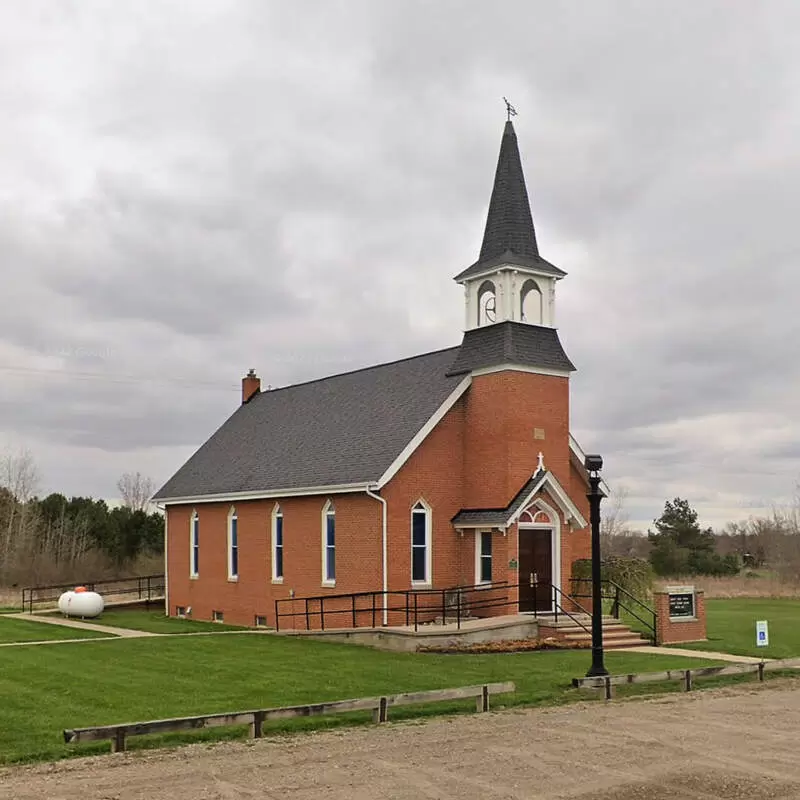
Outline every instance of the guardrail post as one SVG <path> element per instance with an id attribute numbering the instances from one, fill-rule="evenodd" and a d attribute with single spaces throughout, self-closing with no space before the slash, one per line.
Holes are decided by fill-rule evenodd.
<path id="1" fill-rule="evenodd" d="M 758 664 L 758 677 L 759 681 L 763 682 L 764 680 L 764 663 L 763 661 Z"/>
<path id="2" fill-rule="evenodd" d="M 380 697 L 378 705 L 373 712 L 373 721 L 376 723 L 385 723 L 388 719 L 388 702 L 386 697 Z"/>
<path id="3" fill-rule="evenodd" d="M 126 731 L 124 727 L 120 727 L 114 731 L 114 737 L 111 742 L 111 753 L 124 752 L 126 749 Z"/>
<path id="4" fill-rule="evenodd" d="M 250 726 L 251 738 L 261 738 L 264 719 L 265 716 L 264 711 L 255 711 L 253 715 L 253 721 Z"/>
<path id="5" fill-rule="evenodd" d="M 684 687 L 686 692 L 692 691 L 692 676 L 691 669 L 686 669 L 684 672 Z"/>
<path id="6" fill-rule="evenodd" d="M 604 696 L 606 701 L 610 701 L 613 697 L 611 680 L 610 676 L 606 676 L 604 682 Z"/>
<path id="7" fill-rule="evenodd" d="M 483 685 L 481 688 L 481 694 L 477 697 L 476 706 L 476 710 L 479 712 L 489 712 L 489 692 L 488 685 Z"/>

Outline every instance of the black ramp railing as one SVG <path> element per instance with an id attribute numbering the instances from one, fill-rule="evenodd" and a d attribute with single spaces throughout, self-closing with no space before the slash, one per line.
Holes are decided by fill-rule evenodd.
<path id="1" fill-rule="evenodd" d="M 22 588 L 22 605 L 23 611 L 33 612 L 34 606 L 55 605 L 62 593 L 73 589 L 77 586 L 83 586 L 90 591 L 95 591 L 107 597 L 133 598 L 148 603 L 164 598 L 165 590 L 165 574 L 159 574 L 93 581 L 78 581 L 67 584 L 54 584 Z"/>

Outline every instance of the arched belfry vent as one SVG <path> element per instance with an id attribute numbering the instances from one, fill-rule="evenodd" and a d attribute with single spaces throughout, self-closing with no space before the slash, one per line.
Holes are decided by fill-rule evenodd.
<path id="1" fill-rule="evenodd" d="M 515 129 L 511 121 L 506 121 L 504 129 L 479 258 L 475 263 L 454 278 L 458 282 L 501 264 L 510 264 L 532 267 L 538 272 L 560 278 L 567 273 L 540 257 Z"/>

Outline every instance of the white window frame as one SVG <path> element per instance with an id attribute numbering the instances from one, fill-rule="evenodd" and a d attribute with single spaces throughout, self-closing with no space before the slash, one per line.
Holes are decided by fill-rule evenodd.
<path id="1" fill-rule="evenodd" d="M 232 506 L 228 514 L 227 533 L 227 561 L 228 581 L 235 582 L 239 580 L 240 565 L 239 560 L 240 555 L 239 534 L 239 523 L 236 508 Z M 236 540 L 235 544 L 236 556 L 236 573 L 233 572 L 234 560 L 233 556 L 234 550 L 233 532 L 234 526 L 234 520 L 236 523 Z"/>
<path id="2" fill-rule="evenodd" d="M 486 584 L 487 585 L 492 583 L 494 579 L 494 539 L 491 529 L 476 529 L 475 546 L 475 584 L 478 585 Z M 487 534 L 491 540 L 491 552 L 489 557 L 491 561 L 491 576 L 489 580 L 482 580 L 482 535 Z"/>
<path id="3" fill-rule="evenodd" d="M 199 541 L 199 515 L 196 509 L 193 509 L 190 518 L 189 558 L 189 571 L 191 580 L 199 578 L 199 552 L 200 548 Z"/>
<path id="4" fill-rule="evenodd" d="M 271 579 L 273 584 L 282 584 L 284 579 L 283 575 L 285 567 L 284 560 L 284 516 L 280 504 L 276 503 L 273 509 L 272 515 L 271 532 Z M 278 534 L 279 520 L 280 522 L 280 536 L 281 575 L 277 574 L 278 554 Z"/>
<path id="5" fill-rule="evenodd" d="M 430 506 L 424 499 L 420 498 L 412 506 L 410 514 L 410 553 L 411 559 L 410 570 L 411 586 L 416 587 L 430 587 L 432 583 L 432 511 Z M 424 580 L 414 579 L 414 551 L 417 547 L 414 543 L 414 520 L 415 514 L 420 515 L 424 514 L 425 520 L 425 576 Z"/>
<path id="6" fill-rule="evenodd" d="M 322 509 L 321 520 L 321 545 L 322 567 L 322 585 L 326 587 L 332 587 L 336 585 L 336 510 L 334 504 L 329 498 Z M 329 516 L 333 518 L 334 522 L 334 541 L 333 545 L 329 547 L 327 535 L 328 535 L 328 520 Z M 333 577 L 329 576 L 328 571 L 328 561 L 327 557 L 329 548 L 333 550 L 333 562 L 334 564 Z"/>

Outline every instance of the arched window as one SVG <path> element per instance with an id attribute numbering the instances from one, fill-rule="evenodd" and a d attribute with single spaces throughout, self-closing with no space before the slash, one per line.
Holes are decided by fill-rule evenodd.
<path id="1" fill-rule="evenodd" d="M 542 324 L 542 295 L 537 283 L 533 279 L 528 279 L 523 283 L 520 293 L 520 320 L 533 324 Z"/>
<path id="2" fill-rule="evenodd" d="M 478 326 L 494 323 L 496 320 L 496 292 L 494 283 L 489 280 L 485 280 L 480 286 L 478 290 Z"/>
<path id="3" fill-rule="evenodd" d="M 199 516 L 195 508 L 193 509 L 190 521 L 190 577 L 195 578 L 199 577 Z"/>
<path id="4" fill-rule="evenodd" d="M 336 571 L 335 565 L 336 561 L 335 550 L 335 531 L 336 525 L 334 505 L 329 499 L 323 508 L 322 519 L 322 583 L 328 585 L 335 585 Z"/>
<path id="5" fill-rule="evenodd" d="M 272 581 L 278 583 L 283 581 L 283 514 L 280 505 L 276 504 L 272 513 Z"/>
<path id="6" fill-rule="evenodd" d="M 424 501 L 420 500 L 412 507 L 411 520 L 411 578 L 412 584 L 430 584 L 431 580 L 431 509 Z"/>
<path id="7" fill-rule="evenodd" d="M 238 531 L 238 516 L 235 508 L 231 507 L 228 517 L 228 580 L 238 580 L 239 572 L 239 554 Z"/>

